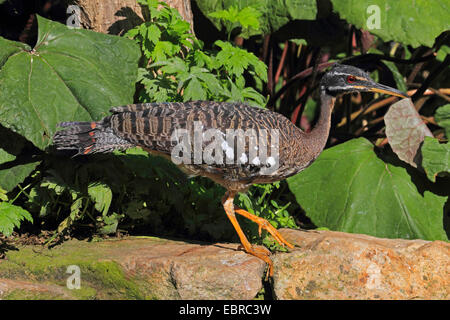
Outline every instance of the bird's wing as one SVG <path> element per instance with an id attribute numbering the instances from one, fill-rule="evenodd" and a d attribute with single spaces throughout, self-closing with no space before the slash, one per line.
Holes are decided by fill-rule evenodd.
<path id="1" fill-rule="evenodd" d="M 136 145 L 165 154 L 170 155 L 180 140 L 174 137 L 175 130 L 186 130 L 190 139 L 191 146 L 189 159 L 194 168 L 213 173 L 225 171 L 239 179 L 239 177 L 253 177 L 261 174 L 260 170 L 268 167 L 267 161 L 262 161 L 258 156 L 262 147 L 267 147 L 267 157 L 270 157 L 271 152 L 268 147 L 272 141 L 270 129 L 285 131 L 287 125 L 291 124 L 289 120 L 276 113 L 238 103 L 222 103 L 207 101 L 194 101 L 183 103 L 159 103 L 137 104 L 114 108 L 110 111 L 114 114 L 107 118 L 111 127 L 117 135 Z M 243 149 L 238 149 L 237 143 L 231 146 L 225 142 L 220 142 L 222 160 L 210 163 L 204 159 L 199 163 L 195 155 L 195 138 L 194 133 L 195 129 L 200 129 L 202 133 L 201 147 L 203 152 L 212 143 L 212 137 L 205 137 L 205 132 L 214 128 L 225 141 L 228 133 L 232 133 L 239 129 L 244 133 L 255 133 L 259 138 L 265 129 L 269 138 L 260 139 L 254 150 L 247 139 Z M 281 131 L 280 140 L 285 138 Z M 285 145 L 281 140 L 278 145 Z M 233 161 L 229 161 L 233 155 Z M 268 162 L 274 162 L 270 158 Z M 214 130 L 209 132 L 214 134 Z"/>

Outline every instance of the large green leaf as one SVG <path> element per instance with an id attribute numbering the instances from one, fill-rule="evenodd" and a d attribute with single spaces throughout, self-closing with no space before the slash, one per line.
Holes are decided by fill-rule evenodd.
<path id="1" fill-rule="evenodd" d="M 87 30 L 71 29 L 63 25 L 38 16 L 38 41 L 33 50 L 26 45 L 0 38 L 0 120 L 0 124 L 17 132 L 43 150 L 47 145 L 48 147 L 58 122 L 76 120 L 98 120 L 108 114 L 108 108 L 133 102 L 137 74 L 137 65 L 140 54 L 139 47 L 131 40 L 116 36 L 102 34 Z"/>
<path id="2" fill-rule="evenodd" d="M 221 25 L 220 20 L 210 17 L 210 13 L 228 9 L 233 6 L 240 10 L 247 7 L 252 7 L 261 12 L 260 22 L 260 31 L 255 33 L 264 34 L 270 33 L 275 31 L 292 20 L 315 20 L 317 12 L 316 0 L 196 0 L 197 5 L 206 17 L 210 18 L 213 23 L 221 30 Z"/>
<path id="3" fill-rule="evenodd" d="M 380 237 L 413 239 L 418 238 L 431 240 L 438 239 L 443 240 L 447 239 L 443 226 L 443 207 L 447 197 L 438 196 L 426 190 L 422 195 L 417 189 L 406 169 L 384 162 L 377 157 L 370 142 L 363 138 L 358 138 L 326 150 L 318 158 L 309 168 L 288 179 L 289 187 L 300 204 L 316 226 L 341 231 L 356 233 L 362 233 Z"/>
<path id="4" fill-rule="evenodd" d="M 443 173 L 450 174 L 450 168 L 449 164 L 450 156 L 450 143 L 442 144 L 439 143 L 438 139 L 434 139 L 426 136 L 421 149 L 422 155 L 422 165 L 429 179 L 434 182 L 436 181 L 436 177 L 439 173 Z"/>
<path id="5" fill-rule="evenodd" d="M 449 17 L 450 7 L 450 2 L 447 0 L 417 0 L 413 1 L 407 0 L 332 0 L 333 10 L 339 13 L 340 17 L 360 28 L 367 30 L 386 41 L 394 40 L 415 47 L 422 45 L 432 47 L 437 36 L 443 32 L 450 29 L 450 21 Z M 379 12 L 379 26 L 377 26 L 375 21 L 377 12 Z"/>

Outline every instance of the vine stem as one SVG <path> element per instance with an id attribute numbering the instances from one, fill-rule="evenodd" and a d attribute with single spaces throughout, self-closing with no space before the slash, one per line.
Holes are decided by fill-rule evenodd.
<path id="1" fill-rule="evenodd" d="M 11 201 L 9 202 L 12 204 L 16 201 L 19 196 L 23 193 L 27 196 L 28 199 L 31 199 L 30 195 L 25 191 L 25 190 L 31 186 L 31 184 L 29 184 L 23 188 L 22 188 L 20 184 L 17 185 L 21 191 L 17 194 L 15 198 Z"/>

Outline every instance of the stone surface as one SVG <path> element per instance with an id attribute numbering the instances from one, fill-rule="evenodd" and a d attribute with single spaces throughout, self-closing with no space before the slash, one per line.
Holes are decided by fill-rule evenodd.
<path id="1" fill-rule="evenodd" d="M 74 298 L 65 292 L 60 286 L 48 284 L 34 283 L 27 281 L 15 280 L 0 278 L 0 299 L 24 299 L 28 300 L 43 299 L 62 299 L 69 300 Z"/>
<path id="2" fill-rule="evenodd" d="M 279 253 L 274 256 L 275 271 L 273 288 L 275 297 L 279 299 L 449 299 L 450 287 L 450 244 L 440 241 L 384 239 L 364 235 L 327 231 L 301 231 L 285 229 L 281 230 L 284 237 L 297 247 L 289 253 Z"/>
<path id="3" fill-rule="evenodd" d="M 0 260 L 0 298 L 9 299 L 28 299 L 34 296 L 38 299 L 217 299 L 253 299 L 262 287 L 262 281 L 265 265 L 261 260 L 237 250 L 237 244 L 221 244 L 207 245 L 154 238 L 131 238 L 124 240 L 110 240 L 98 242 L 90 242 L 71 240 L 50 250 L 39 247 L 26 246 L 17 251 L 11 250 L 6 253 L 6 260 Z M 67 268 L 72 265 L 78 266 L 80 270 L 81 289 L 69 290 L 66 285 L 67 279 L 72 275 L 67 273 Z"/>
<path id="4" fill-rule="evenodd" d="M 121 240 L 83 241 L 69 240 L 49 250 L 41 246 L 23 246 L 6 252 L 6 259 L 0 259 L 0 299 L 254 299 L 262 288 L 265 265 L 262 261 L 237 249 L 237 244 L 206 244 L 171 240 L 149 237 L 129 237 Z M 450 244 L 440 241 L 382 239 L 364 235 L 325 231 L 302 231 L 283 229 L 279 231 L 297 247 L 289 252 L 273 254 L 274 268 L 274 277 L 271 283 L 274 298 L 281 299 L 450 299 Z M 78 266 L 80 271 L 80 289 L 69 290 L 67 283 L 72 275 L 67 272 L 70 265 Z"/>

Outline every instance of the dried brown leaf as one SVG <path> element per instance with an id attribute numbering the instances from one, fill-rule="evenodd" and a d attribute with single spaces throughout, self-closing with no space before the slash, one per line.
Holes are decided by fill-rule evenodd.
<path id="1" fill-rule="evenodd" d="M 390 107 L 384 118 L 386 126 L 386 135 L 393 150 L 400 159 L 408 163 L 413 167 L 417 167 L 417 161 L 416 157 L 418 149 L 426 136 L 434 137 L 431 132 L 421 118 L 410 99 L 402 99 Z"/>

